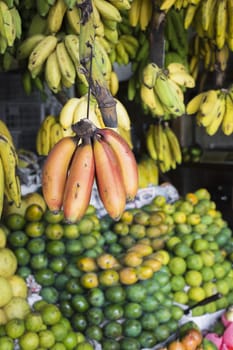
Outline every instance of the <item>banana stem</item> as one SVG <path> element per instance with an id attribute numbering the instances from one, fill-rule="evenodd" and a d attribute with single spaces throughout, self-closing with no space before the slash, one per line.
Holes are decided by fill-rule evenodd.
<path id="1" fill-rule="evenodd" d="M 83 118 L 78 122 L 72 125 L 72 129 L 76 134 L 79 139 L 92 138 L 97 128 L 91 120 L 86 118 Z"/>

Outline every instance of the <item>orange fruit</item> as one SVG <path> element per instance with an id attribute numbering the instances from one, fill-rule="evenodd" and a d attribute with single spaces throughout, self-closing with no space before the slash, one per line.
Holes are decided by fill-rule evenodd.
<path id="1" fill-rule="evenodd" d="M 128 251 L 131 251 L 139 253 L 142 257 L 147 256 L 153 253 L 153 249 L 150 245 L 137 243 L 138 244 L 136 244 L 129 249 Z"/>
<path id="2" fill-rule="evenodd" d="M 154 272 L 159 271 L 162 265 L 162 263 L 159 259 L 153 258 L 147 258 L 143 261 L 142 266 L 149 266 L 152 270 Z"/>
<path id="3" fill-rule="evenodd" d="M 133 251 L 129 251 L 128 253 L 127 251 L 122 260 L 122 261 L 124 265 L 134 267 L 141 265 L 143 260 L 141 255 L 137 252 Z"/>
<path id="4" fill-rule="evenodd" d="M 98 267 L 97 266 L 95 259 L 91 257 L 83 256 L 79 256 L 77 260 L 77 267 L 82 271 L 87 272 L 91 272 L 96 271 Z"/>
<path id="5" fill-rule="evenodd" d="M 136 269 L 132 267 L 123 267 L 123 268 L 119 270 L 119 279 L 122 284 L 128 285 L 136 283 L 138 281 L 138 277 Z"/>
<path id="6" fill-rule="evenodd" d="M 111 254 L 108 253 L 104 253 L 97 257 L 96 261 L 98 266 L 102 269 L 109 269 L 119 265 L 119 264 L 116 258 Z"/>
<path id="7" fill-rule="evenodd" d="M 198 198 L 196 194 L 191 192 L 188 192 L 185 196 L 185 200 L 186 200 L 192 204 L 193 205 L 197 204 L 198 202 Z"/>

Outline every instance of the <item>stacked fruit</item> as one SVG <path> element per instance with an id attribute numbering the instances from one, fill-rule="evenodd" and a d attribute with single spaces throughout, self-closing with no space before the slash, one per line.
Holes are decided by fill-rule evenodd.
<path id="1" fill-rule="evenodd" d="M 6 124 L 0 119 L 0 217 L 3 209 L 4 196 L 6 196 L 9 201 L 13 201 L 19 207 L 21 199 L 21 194 L 20 181 L 17 173 L 18 161 L 18 157 L 13 141 L 12 136 Z"/>
<path id="2" fill-rule="evenodd" d="M 93 350 L 93 347 L 90 342 L 86 341 L 85 336 L 80 332 L 75 332 L 67 319 L 63 317 L 58 307 L 53 304 L 49 304 L 44 301 L 36 301 L 31 310 L 30 308 L 24 318 L 13 318 L 7 321 L 5 325 L 1 327 L 0 345 L 1 349 L 7 349 L 12 350 L 16 347 L 20 350 L 36 350 L 40 348 L 44 348 L 54 350 L 61 349 L 65 350 L 68 349 L 74 349 L 80 350 L 84 348 L 88 350 Z"/>
<path id="3" fill-rule="evenodd" d="M 221 129 L 224 134 L 228 136 L 232 134 L 233 130 L 233 117 L 232 110 L 233 106 L 232 93 L 232 89 L 231 87 L 228 89 L 213 89 L 205 91 L 197 95 L 192 99 L 191 99 L 187 105 L 187 113 L 191 115 L 196 114 L 197 123 L 205 128 L 207 134 L 211 136 L 217 133 L 217 131 Z"/>
<path id="4" fill-rule="evenodd" d="M 168 124 L 163 125 L 160 123 L 155 124 L 150 124 L 146 134 L 146 145 L 148 153 L 150 156 L 156 163 L 159 168 L 162 172 L 166 172 L 172 169 L 175 169 L 177 165 L 181 163 L 182 159 L 182 154 L 179 142 L 175 134 Z"/>
<path id="5" fill-rule="evenodd" d="M 186 194 L 185 198 L 181 199 L 174 204 L 174 211 L 173 216 L 175 228 L 175 235 L 166 242 L 166 247 L 170 253 L 171 257 L 168 265 L 172 276 L 171 281 L 174 301 L 188 305 L 192 305 L 206 298 L 219 293 L 222 298 L 211 302 L 204 306 L 197 306 L 192 311 L 192 315 L 202 315 L 223 308 L 232 303 L 232 264 L 229 258 L 227 257 L 228 251 L 227 247 L 232 239 L 232 232 L 216 207 L 215 203 L 211 200 L 209 192 L 204 189 L 200 189 L 193 193 Z"/>

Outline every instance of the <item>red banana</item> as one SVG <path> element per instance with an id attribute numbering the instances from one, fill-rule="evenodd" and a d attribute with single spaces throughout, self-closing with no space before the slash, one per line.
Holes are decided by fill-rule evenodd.
<path id="1" fill-rule="evenodd" d="M 90 200 L 94 181 L 95 171 L 94 155 L 92 145 L 90 139 L 84 140 L 77 148 L 74 154 L 71 165 L 65 188 L 63 200 L 63 206 L 64 216 L 67 221 L 71 223 L 74 223 L 81 219 L 85 213 L 89 204 Z"/>
<path id="2" fill-rule="evenodd" d="M 134 154 L 130 148 L 127 142 L 115 131 L 111 129 L 107 128 L 103 128 L 96 131 L 103 139 L 105 141 L 110 145 L 114 152 L 118 162 L 122 176 L 126 194 L 126 198 L 128 201 L 133 200 L 137 193 L 138 189 L 138 169 L 136 160 Z"/>
<path id="3" fill-rule="evenodd" d="M 42 169 L 42 189 L 43 195 L 48 207 L 52 211 L 56 211 L 60 210 L 62 206 L 63 196 L 68 171 L 71 160 L 77 145 L 76 138 L 67 136 L 58 141 L 49 153 L 46 159 Z"/>
<path id="4" fill-rule="evenodd" d="M 118 161 L 113 150 L 108 143 L 103 140 L 100 136 L 96 135 L 94 136 L 93 145 L 95 162 L 96 172 L 96 181 L 99 194 L 101 200 L 106 210 L 111 217 L 115 220 L 119 220 L 125 208 L 126 200 L 126 196 L 122 177 Z"/>

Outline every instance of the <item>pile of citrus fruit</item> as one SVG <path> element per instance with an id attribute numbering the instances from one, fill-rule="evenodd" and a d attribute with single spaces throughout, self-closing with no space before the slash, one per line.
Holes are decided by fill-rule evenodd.
<path id="1" fill-rule="evenodd" d="M 5 216 L 3 225 L 7 235 L 7 245 L 14 251 L 18 265 L 17 274 L 25 279 L 30 275 L 34 276 L 37 283 L 41 286 L 40 295 L 43 301 L 57 305 L 61 313 L 70 323 L 74 331 L 82 333 L 87 339 L 100 343 L 103 349 L 133 349 L 151 348 L 168 338 L 170 334 L 176 330 L 185 308 L 192 306 L 194 316 L 214 312 L 231 304 L 233 300 L 233 273 L 232 269 L 233 247 L 232 231 L 211 199 L 207 189 L 201 189 L 189 194 L 174 203 L 167 203 L 166 198 L 162 196 L 155 197 L 151 203 L 140 208 L 125 210 L 120 220 L 116 222 L 107 216 L 99 218 L 94 207 L 90 205 L 84 217 L 76 224 L 66 224 L 62 211 L 54 213 L 35 203 L 28 206 L 23 215 L 19 213 L 12 213 Z M 194 307 L 196 303 L 217 293 L 222 297 L 205 305 Z"/>

